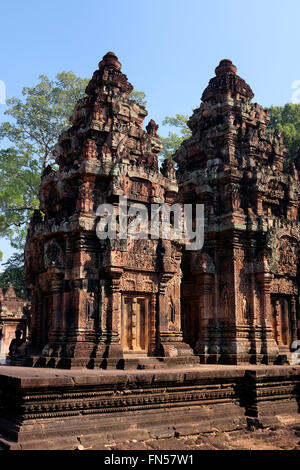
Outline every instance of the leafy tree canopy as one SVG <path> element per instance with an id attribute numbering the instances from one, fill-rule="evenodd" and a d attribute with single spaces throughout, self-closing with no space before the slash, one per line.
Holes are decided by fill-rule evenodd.
<path id="1" fill-rule="evenodd" d="M 172 157 L 183 141 L 191 136 L 191 132 L 187 125 L 188 115 L 177 114 L 173 117 L 166 116 L 162 123 L 162 124 L 177 128 L 179 129 L 179 134 L 169 131 L 167 137 L 160 137 L 163 145 L 163 150 L 162 148 L 161 155 L 165 158 L 173 159 Z"/>
<path id="2" fill-rule="evenodd" d="M 268 129 L 279 129 L 284 137 L 284 141 L 290 152 L 289 156 L 289 160 L 295 158 L 300 147 L 300 104 L 287 103 L 283 106 L 272 106 L 268 108 L 270 115 L 270 121 Z"/>
<path id="3" fill-rule="evenodd" d="M 29 217 L 33 210 L 39 208 L 38 192 L 40 181 L 40 174 L 39 161 L 28 152 L 18 153 L 14 146 L 4 150 L 0 150 L 0 175 L 1 179 L 0 194 L 0 236 L 9 238 L 13 247 L 17 249 L 22 248 L 26 233 L 27 224 Z"/>
<path id="4" fill-rule="evenodd" d="M 27 298 L 27 294 L 25 289 L 24 278 L 24 266 L 23 253 L 16 253 L 10 257 L 8 261 L 4 265 L 5 269 L 4 272 L 0 273 L 0 289 L 6 290 L 9 286 L 11 282 L 14 287 L 17 297 Z"/>
<path id="5" fill-rule="evenodd" d="M 10 120 L 0 123 L 0 141 L 8 140 L 11 144 L 8 148 L 0 150 L 0 237 L 9 239 L 13 247 L 19 250 L 5 265 L 5 272 L 1 274 L 1 279 L 4 289 L 11 281 L 16 288 L 16 281 L 21 290 L 20 283 L 23 278 L 23 264 L 20 259 L 24 244 L 29 220 L 33 210 L 39 208 L 38 192 L 42 173 L 48 164 L 53 164 L 54 160 L 52 152 L 60 134 L 70 126 L 69 118 L 78 100 L 83 97 L 89 79 L 77 77 L 73 72 L 63 72 L 56 75 L 55 80 L 50 80 L 46 75 L 41 75 L 37 84 L 32 87 L 24 87 L 22 91 L 22 99 L 14 97 L 6 100 L 7 108 L 5 113 Z M 133 90 L 131 97 L 141 105 L 146 106 L 146 94 L 140 91 Z M 0 249 L 0 261 L 3 256 Z"/>
<path id="6" fill-rule="evenodd" d="M 70 125 L 68 120 L 78 99 L 83 96 L 88 79 L 78 77 L 72 72 L 60 72 L 53 81 L 44 75 L 40 75 L 38 84 L 32 87 L 24 87 L 22 93 L 23 99 L 13 97 L 7 100 L 7 109 L 4 113 L 10 117 L 10 121 L 2 122 L 0 126 L 0 139 L 8 139 L 13 146 L 0 151 L 0 176 L 1 180 L 0 193 L 0 237 L 8 237 L 14 247 L 19 249 L 23 247 L 28 222 L 33 210 L 39 207 L 38 200 L 38 190 L 42 172 L 49 163 L 53 163 L 52 150 L 60 134 Z"/>
<path id="7" fill-rule="evenodd" d="M 41 175 L 45 167 L 53 161 L 52 149 L 61 133 L 70 125 L 68 119 L 71 114 L 76 103 L 84 94 L 88 79 L 78 77 L 72 72 L 60 72 L 53 81 L 44 75 L 40 76 L 37 85 L 30 87 L 24 87 L 22 91 L 23 99 L 13 97 L 6 100 L 7 108 L 5 113 L 10 119 L 0 124 L 0 142 L 7 140 L 11 143 L 8 148 L 0 150 L 0 237 L 9 239 L 13 247 L 20 250 L 5 263 L 5 271 L 0 276 L 0 283 L 5 289 L 10 282 L 21 292 L 23 279 L 23 261 L 20 261 L 23 256 L 22 250 L 24 245 L 28 222 L 34 209 L 39 208 L 38 193 Z"/>
<path id="8" fill-rule="evenodd" d="M 144 92 L 140 91 L 134 89 L 131 93 L 131 98 L 135 100 L 138 104 L 144 107 L 146 107 L 147 102 L 146 99 L 146 95 Z"/>
<path id="9" fill-rule="evenodd" d="M 3 122 L 0 126 L 0 139 L 7 138 L 14 146 L 15 151 L 21 158 L 26 152 L 31 158 L 35 158 L 40 172 L 53 160 L 52 149 L 59 135 L 70 125 L 68 120 L 78 99 L 83 96 L 88 80 L 77 77 L 73 72 L 62 72 L 56 75 L 55 80 L 51 80 L 46 76 L 42 74 L 39 78 L 39 83 L 33 87 L 24 87 L 22 91 L 23 99 L 13 97 L 7 100 L 7 109 L 4 113 L 12 118 L 9 122 Z"/>

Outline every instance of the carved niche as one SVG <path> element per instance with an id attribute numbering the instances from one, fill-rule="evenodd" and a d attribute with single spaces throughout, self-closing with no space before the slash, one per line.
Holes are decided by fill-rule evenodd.
<path id="1" fill-rule="evenodd" d="M 46 268 L 49 267 L 63 267 L 64 263 L 64 257 L 63 250 L 61 246 L 58 241 L 54 240 L 52 240 L 45 243 L 44 254 L 44 264 Z"/>
<path id="2" fill-rule="evenodd" d="M 293 277 L 297 277 L 298 270 L 300 247 L 300 240 L 299 231 L 296 229 L 281 228 L 270 232 L 267 241 L 267 246 L 269 257 L 270 270 L 273 274 L 280 275 L 288 275 Z"/>
<path id="3" fill-rule="evenodd" d="M 293 276 L 297 276 L 298 263 L 299 257 L 299 241 L 294 238 L 287 236 L 282 236 L 278 241 L 276 249 L 276 253 L 278 261 L 277 272 L 280 275 L 285 275 L 287 274 Z"/>

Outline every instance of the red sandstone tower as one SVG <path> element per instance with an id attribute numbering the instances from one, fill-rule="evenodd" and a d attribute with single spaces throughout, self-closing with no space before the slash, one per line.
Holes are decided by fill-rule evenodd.
<path id="1" fill-rule="evenodd" d="M 182 305 L 184 338 L 200 356 L 202 362 L 263 362 L 272 363 L 279 356 L 278 360 L 288 360 L 291 342 L 299 337 L 299 250 L 300 246 L 299 213 L 299 173 L 294 163 L 284 170 L 287 152 L 279 131 L 272 132 L 267 129 L 269 115 L 259 104 L 250 102 L 254 95 L 248 84 L 236 74 L 236 68 L 230 60 L 222 60 L 216 70 L 216 76 L 211 79 L 202 96 L 202 104 L 194 112 L 188 123 L 193 135 L 181 145 L 174 158 L 178 165 L 179 198 L 182 203 L 198 202 L 205 205 L 205 242 L 202 252 L 184 252 L 183 263 Z"/>
<path id="2" fill-rule="evenodd" d="M 191 348 L 182 341 L 180 301 L 180 277 L 181 247 L 170 240 L 132 239 L 99 240 L 96 234 L 98 218 L 96 211 L 100 204 L 111 203 L 117 209 L 120 196 L 126 197 L 129 205 L 139 202 L 149 208 L 151 203 L 172 203 L 178 190 L 174 169 L 171 163 L 164 163 L 161 174 L 158 169 L 157 155 L 162 148 L 157 133 L 158 127 L 152 119 L 143 131 L 143 121 L 147 114 L 146 110 L 130 97 L 133 88 L 121 70 L 121 64 L 112 52 L 104 56 L 86 90 L 86 97 L 79 101 L 71 118 L 72 127 L 61 135 L 55 150 L 56 161 L 59 166 L 57 171 L 47 168 L 43 175 L 40 191 L 41 208 L 44 218 L 38 210 L 31 220 L 26 247 L 26 281 L 32 297 L 31 348 L 37 358 L 32 360 L 42 365 L 102 367 L 113 366 L 147 366 L 147 357 L 159 356 L 177 363 L 195 360 Z M 42 353 L 43 358 L 38 359 L 38 353 Z"/>
<path id="3" fill-rule="evenodd" d="M 32 295 L 31 348 L 37 354 L 42 352 L 41 364 L 92 367 L 120 366 L 145 367 L 156 362 L 148 358 L 160 356 L 167 364 L 195 363 L 191 347 L 203 362 L 223 362 L 227 363 L 284 361 L 290 359 L 289 347 L 299 336 L 299 160 L 284 169 L 287 152 L 279 131 L 271 132 L 267 129 L 269 118 L 265 109 L 251 101 L 254 95 L 248 84 L 236 74 L 236 67 L 228 60 L 222 60 L 202 97 L 202 103 L 189 120 L 192 136 L 184 142 L 174 156 L 178 166 L 177 179 L 171 162 L 165 161 L 160 174 L 156 157 L 161 148 L 155 122 L 151 120 L 144 131 L 142 127 L 147 111 L 130 98 L 131 88 L 115 55 L 109 52 L 101 62 L 86 90 L 87 96 L 79 101 L 71 118 L 72 127 L 60 137 L 55 152 L 58 170 L 47 168 L 43 176 L 40 193 L 42 216 L 37 211 L 31 220 L 26 247 L 26 280 Z M 129 208 L 134 203 L 144 203 L 149 210 L 152 203 L 199 203 L 205 205 L 205 244 L 201 251 L 185 251 L 182 261 L 181 245 L 170 240 L 157 239 L 99 240 L 96 234 L 97 208 L 102 202 L 117 205 L 120 196 L 127 198 Z M 182 288 L 180 292 L 180 264 L 183 272 Z"/>

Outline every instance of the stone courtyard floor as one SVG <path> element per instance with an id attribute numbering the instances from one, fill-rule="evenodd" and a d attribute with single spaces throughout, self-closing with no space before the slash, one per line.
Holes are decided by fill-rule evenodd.
<path id="1" fill-rule="evenodd" d="M 167 450 L 176 451 L 183 450 L 187 451 L 200 450 L 300 450 L 300 422 L 290 426 L 288 425 L 276 428 L 257 429 L 252 431 L 245 430 L 241 430 L 229 432 L 221 432 L 217 431 L 206 434 L 164 439 L 153 439 L 142 442 L 132 441 L 99 447 L 90 447 L 91 450 L 141 450 L 146 451 Z M 84 450 L 80 445 L 79 450 Z"/>

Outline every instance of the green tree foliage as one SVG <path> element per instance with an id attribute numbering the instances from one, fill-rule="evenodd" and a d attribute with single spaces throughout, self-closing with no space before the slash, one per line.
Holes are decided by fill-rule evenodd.
<path id="1" fill-rule="evenodd" d="M 141 106 L 146 107 L 147 102 L 146 99 L 146 95 L 144 92 L 140 91 L 134 89 L 131 93 L 130 97 L 134 100 Z"/>
<path id="2" fill-rule="evenodd" d="M 32 87 L 23 87 L 23 99 L 13 97 L 7 100 L 7 109 L 5 113 L 11 119 L 0 124 L 0 140 L 7 139 L 13 146 L 0 151 L 0 176 L 1 180 L 0 193 L 0 237 L 7 237 L 15 248 L 22 248 L 29 218 L 33 210 L 38 207 L 38 191 L 41 174 L 47 165 L 53 163 L 53 157 L 52 150 L 59 136 L 70 124 L 68 120 L 78 99 L 83 96 L 88 79 L 78 77 L 72 72 L 60 72 L 53 81 L 44 75 L 40 75 L 38 84 Z"/>
<path id="3" fill-rule="evenodd" d="M 73 72 L 63 72 L 56 75 L 55 79 L 51 80 L 45 75 L 40 76 L 37 85 L 30 87 L 24 87 L 22 91 L 22 99 L 14 97 L 6 100 L 7 108 L 5 113 L 10 120 L 0 123 L 0 142 L 10 141 L 10 147 L 0 150 L 0 237 L 8 238 L 12 246 L 18 250 L 4 265 L 5 271 L 0 276 L 0 285 L 6 289 L 10 282 L 14 285 L 19 294 L 23 288 L 23 269 L 22 252 L 24 244 L 29 220 L 33 210 L 39 208 L 38 192 L 42 173 L 46 166 L 54 163 L 52 150 L 60 134 L 70 126 L 69 118 L 78 100 L 83 97 L 89 79 L 77 77 Z M 134 90 L 131 95 L 141 106 L 146 106 L 146 94 L 140 91 Z M 0 261 L 3 255 L 0 250 Z"/>
<path id="4" fill-rule="evenodd" d="M 13 247 L 19 250 L 25 238 L 28 219 L 33 210 L 39 207 L 38 192 L 40 181 L 40 174 L 39 161 L 28 152 L 18 153 L 15 148 L 11 147 L 0 151 L 0 175 L 1 179 L 0 194 L 0 235 L 9 238 Z"/>
<path id="5" fill-rule="evenodd" d="M 5 264 L 4 262 L 4 272 L 0 273 L 0 288 L 6 290 L 9 286 L 11 282 L 14 287 L 17 296 L 23 298 L 27 298 L 27 294 L 25 289 L 24 278 L 24 264 L 23 253 L 17 253 L 13 254 Z"/>
<path id="6" fill-rule="evenodd" d="M 38 194 L 41 175 L 46 166 L 54 162 L 52 150 L 60 134 L 70 126 L 69 119 L 76 103 L 83 95 L 89 79 L 77 77 L 73 72 L 60 72 L 53 81 L 44 75 L 40 76 L 37 85 L 30 87 L 24 87 L 22 91 L 23 99 L 12 97 L 6 101 L 7 107 L 5 113 L 10 120 L 0 123 L 0 141 L 3 148 L 3 142 L 10 141 L 10 147 L 0 150 L 0 237 L 9 239 L 12 246 L 18 250 L 4 265 L 5 270 L 0 276 L 0 286 L 6 288 L 12 282 L 18 295 L 24 295 L 23 250 L 28 223 L 33 210 L 39 207 Z"/>
<path id="7" fill-rule="evenodd" d="M 191 130 L 187 127 L 188 115 L 175 114 L 177 116 L 173 117 L 166 116 L 162 123 L 163 125 L 167 125 L 179 129 L 179 134 L 169 131 L 167 137 L 160 137 L 163 145 L 163 150 L 162 148 L 161 154 L 163 158 L 167 158 L 172 159 L 172 157 L 183 141 L 191 136 Z"/>
<path id="8" fill-rule="evenodd" d="M 52 153 L 53 147 L 59 135 L 70 125 L 68 120 L 78 99 L 83 96 L 88 80 L 77 77 L 73 72 L 60 72 L 53 81 L 43 74 L 39 78 L 39 83 L 33 87 L 24 87 L 22 92 L 24 99 L 14 98 L 7 99 L 7 104 L 8 108 L 4 113 L 13 119 L 8 122 L 3 122 L 0 126 L 0 139 L 7 138 L 14 146 L 15 150 L 18 155 L 23 155 L 26 151 L 32 158 L 36 158 L 40 172 L 53 161 L 53 157 Z"/>
<path id="9" fill-rule="evenodd" d="M 286 105 L 282 106 L 271 106 L 268 110 L 270 114 L 270 121 L 268 129 L 279 129 L 284 137 L 284 141 L 289 150 L 289 160 L 295 158 L 300 147 L 300 104 L 287 103 Z"/>

